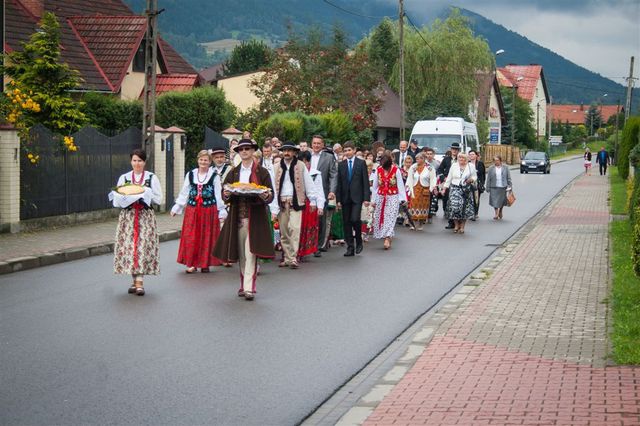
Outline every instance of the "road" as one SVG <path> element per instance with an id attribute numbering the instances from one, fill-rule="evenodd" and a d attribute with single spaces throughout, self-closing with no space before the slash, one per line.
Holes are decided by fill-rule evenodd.
<path id="1" fill-rule="evenodd" d="M 262 267 L 256 300 L 250 303 L 235 296 L 238 285 L 237 269 L 217 269 L 210 274 L 186 275 L 176 261 L 177 241 L 161 245 L 162 275 L 146 279 L 147 296 L 141 297 L 126 294 L 129 278 L 112 274 L 112 256 L 108 255 L 11 274 L 0 277 L 0 425 L 156 424 L 287 425 L 299 422 L 481 262 L 581 172 L 581 161 L 574 160 L 554 165 L 550 175 L 511 173 L 518 204 L 505 210 L 505 220 L 497 222 L 484 194 L 480 221 L 468 225 L 464 236 L 445 231 L 441 216 L 422 233 L 400 229 L 392 250 L 385 252 L 380 241 L 368 243 L 362 256 L 344 259 L 342 248 L 332 249 L 321 258 L 304 263 L 299 270 L 281 270 L 273 262 Z"/>

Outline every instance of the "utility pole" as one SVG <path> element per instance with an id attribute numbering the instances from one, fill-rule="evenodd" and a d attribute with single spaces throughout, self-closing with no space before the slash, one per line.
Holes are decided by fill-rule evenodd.
<path id="1" fill-rule="evenodd" d="M 624 123 L 626 124 L 627 119 L 628 119 L 631 108 L 631 104 L 632 90 L 634 82 L 633 74 L 634 66 L 634 58 L 632 55 L 630 62 L 630 67 L 629 76 L 627 79 L 627 94 L 625 108 L 625 119 Z"/>
<path id="2" fill-rule="evenodd" d="M 518 85 L 513 84 L 512 87 L 512 106 L 511 111 L 512 109 L 511 126 L 511 145 L 515 147 L 515 97 L 517 86 Z"/>
<path id="3" fill-rule="evenodd" d="M 405 135 L 405 85 L 404 62 L 404 0 L 399 0 L 399 66 L 400 80 L 399 84 L 400 110 L 400 122 L 401 126 L 400 133 L 400 139 L 404 141 Z"/>
<path id="4" fill-rule="evenodd" d="M 617 104 L 615 122 L 615 137 L 614 148 L 613 163 L 617 165 L 618 144 L 618 137 L 619 129 L 618 131 L 619 122 L 619 118 L 620 100 L 619 97 L 617 100 Z"/>
<path id="5" fill-rule="evenodd" d="M 147 22 L 147 30 L 145 40 L 145 79 L 144 94 L 143 117 L 143 135 L 142 148 L 146 150 L 149 158 L 153 158 L 153 146 L 155 138 L 155 120 L 156 98 L 156 74 L 157 52 L 157 17 L 159 14 L 157 7 L 157 0 L 147 0 L 147 6 L 145 11 Z"/>

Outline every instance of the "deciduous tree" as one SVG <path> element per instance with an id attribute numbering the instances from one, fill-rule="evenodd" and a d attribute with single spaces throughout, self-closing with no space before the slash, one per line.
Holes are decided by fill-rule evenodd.
<path id="1" fill-rule="evenodd" d="M 251 39 L 247 41 L 244 41 L 233 49 L 230 56 L 223 64 L 224 76 L 230 76 L 247 72 L 255 71 L 269 65 L 273 57 L 273 52 L 263 40 Z"/>

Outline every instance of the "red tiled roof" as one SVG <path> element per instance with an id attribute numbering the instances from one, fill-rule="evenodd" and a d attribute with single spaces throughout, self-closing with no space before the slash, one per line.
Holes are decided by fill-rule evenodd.
<path id="1" fill-rule="evenodd" d="M 509 65 L 497 69 L 498 73 L 498 78 L 501 85 L 509 87 L 517 86 L 517 92 L 520 97 L 530 102 L 532 101 L 535 95 L 537 85 L 539 80 L 542 79 L 543 86 L 547 100 L 549 99 L 547 92 L 546 84 L 544 80 L 543 70 L 541 65 Z"/>
<path id="2" fill-rule="evenodd" d="M 146 32 L 146 18 L 139 16 L 76 16 L 68 18 L 69 24 L 85 47 L 87 51 L 110 84 L 114 92 L 118 92 L 123 79 L 132 60 Z"/>
<path id="3" fill-rule="evenodd" d="M 550 115 L 552 121 L 558 121 L 562 123 L 577 124 L 585 124 L 585 116 L 589 109 L 589 105 L 578 105 L 554 104 L 549 106 L 548 112 Z M 598 109 L 601 114 L 603 122 L 607 122 L 610 117 L 615 115 L 618 108 L 620 112 L 624 111 L 624 107 L 619 107 L 615 105 L 598 105 Z"/>
<path id="4" fill-rule="evenodd" d="M 198 74 L 159 74 L 156 78 L 156 94 L 160 95 L 160 94 L 168 92 L 184 92 L 189 91 L 198 85 Z"/>
<path id="5" fill-rule="evenodd" d="M 130 29 L 125 28 L 125 35 L 118 34 L 113 28 L 107 28 L 106 33 L 110 41 L 121 42 L 114 47 L 101 42 L 100 38 L 104 36 L 105 22 L 111 19 L 124 20 L 127 24 L 120 22 L 111 22 L 115 25 L 124 26 L 143 20 L 142 35 L 146 26 L 146 19 L 135 14 L 120 0 L 87 1 L 83 0 L 42 0 L 46 11 L 52 12 L 58 17 L 61 31 L 62 59 L 71 67 L 79 71 L 82 78 L 81 89 L 113 92 L 118 90 L 127 68 L 139 45 L 130 41 Z M 6 43 L 10 50 L 21 49 L 21 42 L 26 42 L 37 27 L 37 18 L 21 5 L 20 0 L 5 0 Z M 195 70 L 167 43 L 159 37 L 159 57 L 160 67 L 164 72 L 196 74 Z M 127 57 L 130 61 L 123 61 Z M 97 24 L 91 27 L 90 23 Z"/>

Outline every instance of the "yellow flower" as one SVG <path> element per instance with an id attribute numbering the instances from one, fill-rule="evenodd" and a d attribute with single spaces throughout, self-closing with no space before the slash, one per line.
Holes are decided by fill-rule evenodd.
<path id="1" fill-rule="evenodd" d="M 40 156 L 39 158 L 39 155 L 36 155 L 35 158 L 37 160 L 39 160 Z"/>
<path id="2" fill-rule="evenodd" d="M 33 154 L 30 153 L 26 156 L 30 159 L 34 158 Z"/>
<path id="3" fill-rule="evenodd" d="M 34 163 L 35 165 L 36 161 L 35 159 L 31 159 L 30 161 L 33 165 Z"/>
<path id="4" fill-rule="evenodd" d="M 20 89 L 18 88 L 17 88 L 13 91 L 17 94 L 21 93 Z"/>

